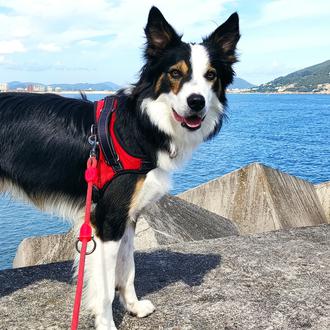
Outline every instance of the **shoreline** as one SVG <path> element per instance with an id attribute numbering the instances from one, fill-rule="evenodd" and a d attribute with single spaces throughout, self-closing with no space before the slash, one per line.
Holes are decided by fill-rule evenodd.
<path id="1" fill-rule="evenodd" d="M 324 95 L 330 95 L 330 92 L 276 92 L 262 92 L 240 91 L 235 91 L 227 90 L 226 93 L 229 94 L 250 94 L 271 95 Z M 85 94 L 107 94 L 111 95 L 116 93 L 116 91 L 112 90 L 92 90 L 94 91 L 88 90 L 76 90 L 72 91 L 68 91 L 54 92 L 56 91 L 46 92 L 48 91 L 43 92 L 33 91 L 35 92 L 21 91 L 9 91 L 7 92 L 22 93 L 30 93 L 45 94 L 49 93 L 62 95 L 61 94 L 67 95 L 65 94 L 80 94 L 81 92 Z M 0 93 L 5 93 L 1 91 L 0 91 Z"/>
<path id="2" fill-rule="evenodd" d="M 254 92 L 248 91 L 250 92 L 237 91 L 233 91 L 227 90 L 226 93 L 229 94 L 248 94 L 273 95 L 301 95 L 330 95 L 330 92 L 317 92 L 319 93 L 313 92 Z"/>

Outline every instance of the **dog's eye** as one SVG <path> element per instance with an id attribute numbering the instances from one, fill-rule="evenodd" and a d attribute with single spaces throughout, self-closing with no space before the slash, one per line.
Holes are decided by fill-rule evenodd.
<path id="1" fill-rule="evenodd" d="M 216 77 L 216 72 L 212 70 L 210 70 L 205 74 L 205 78 L 210 81 L 214 80 Z"/>
<path id="2" fill-rule="evenodd" d="M 182 77 L 182 73 L 178 70 L 176 69 L 174 69 L 169 72 L 170 76 L 174 79 L 180 79 Z"/>

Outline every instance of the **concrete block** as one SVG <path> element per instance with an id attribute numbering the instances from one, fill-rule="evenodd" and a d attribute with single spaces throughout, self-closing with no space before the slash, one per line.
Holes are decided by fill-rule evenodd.
<path id="1" fill-rule="evenodd" d="M 13 268 L 25 267 L 30 266 L 43 264 L 63 261 L 70 260 L 74 258 L 76 236 L 72 230 L 65 234 L 60 234 L 26 238 L 20 243 L 17 249 L 15 257 L 13 261 Z"/>
<path id="2" fill-rule="evenodd" d="M 144 238 L 139 234 L 144 231 L 138 227 L 136 239 L 137 246 L 143 249 L 151 247 L 155 247 L 155 244 L 150 245 L 145 243 L 145 238 L 149 237 L 153 237 L 153 242 L 157 242 L 157 246 L 172 244 L 187 241 L 191 241 L 216 238 L 234 235 L 238 235 L 238 229 L 231 221 L 214 213 L 208 211 L 193 204 L 174 196 L 166 195 L 159 202 L 151 204 L 140 216 L 138 222 L 138 226 L 142 226 L 146 222 L 154 233 Z M 137 243 L 139 239 L 142 243 Z"/>
<path id="3" fill-rule="evenodd" d="M 178 198 L 173 196 L 167 195 L 158 202 L 151 205 L 140 216 L 136 226 L 135 248 L 138 250 L 153 248 L 163 245 L 187 241 L 199 240 L 229 236 L 238 234 L 238 229 L 231 221 Z M 37 265 L 68 260 L 73 260 L 75 253 L 75 243 L 77 235 L 76 236 L 72 229 L 69 233 L 60 235 L 51 235 L 40 237 L 33 237 L 25 239 L 21 242 L 17 250 L 13 265 L 14 268 Z"/>
<path id="4" fill-rule="evenodd" d="M 309 226 L 327 223 L 326 217 L 313 185 L 306 181 L 271 168 L 258 163 L 254 163 L 250 165 L 230 173 L 224 176 L 192 189 L 177 196 L 235 222 L 239 228 L 240 234 L 257 233 L 285 228 Z"/>
<path id="5" fill-rule="evenodd" d="M 320 201 L 320 203 L 324 210 L 328 223 L 330 223 L 330 181 L 328 181 L 314 186 L 317 194 Z"/>
<path id="6" fill-rule="evenodd" d="M 326 330 L 330 329 L 330 267 L 330 224 L 316 227 L 297 228 L 247 236 L 235 236 L 217 239 L 183 243 L 136 253 L 136 286 L 138 298 L 149 299 L 156 305 L 156 312 L 142 320 L 131 316 L 122 309 L 117 302 L 114 307 L 114 320 L 119 330 L 160 330 L 189 329 L 195 330 L 258 329 L 305 329 Z M 0 329 L 12 330 L 17 329 L 69 329 L 74 296 L 74 286 L 70 281 L 71 263 L 67 262 L 17 269 L 0 271 Z M 92 315 L 82 308 L 80 319 L 79 330 L 94 329 Z"/>

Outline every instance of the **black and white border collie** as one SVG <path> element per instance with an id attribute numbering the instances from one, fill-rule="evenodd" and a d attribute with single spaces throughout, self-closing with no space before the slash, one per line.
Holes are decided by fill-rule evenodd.
<path id="1" fill-rule="evenodd" d="M 112 314 L 112 302 L 117 288 L 121 300 L 127 311 L 139 317 L 145 317 L 154 311 L 154 305 L 148 300 L 138 300 L 134 286 L 135 268 L 133 254 L 133 239 L 136 220 L 141 210 L 149 203 L 161 198 L 170 189 L 170 173 L 182 165 L 200 143 L 213 137 L 220 130 L 226 105 L 225 89 L 232 82 L 234 74 L 232 66 L 237 60 L 235 51 L 239 36 L 238 15 L 235 13 L 200 44 L 185 43 L 166 20 L 158 9 L 153 7 L 150 11 L 146 28 L 145 64 L 142 69 L 139 81 L 128 89 L 118 92 L 126 97 L 126 108 L 117 114 L 116 129 L 124 139 L 127 149 L 141 152 L 154 162 L 154 169 L 145 174 L 128 173 L 117 177 L 107 187 L 94 207 L 92 219 L 97 247 L 95 252 L 87 257 L 85 291 L 87 304 L 94 314 L 97 329 L 116 329 Z M 39 95 L 35 94 L 1 93 L 0 98 L 0 191 L 11 191 L 16 196 L 27 199 L 43 211 L 50 211 L 73 221 L 77 227 L 82 223 L 86 187 L 84 173 L 89 151 L 88 137 L 93 120 L 93 103 L 85 99 L 77 100 L 50 94 Z"/>

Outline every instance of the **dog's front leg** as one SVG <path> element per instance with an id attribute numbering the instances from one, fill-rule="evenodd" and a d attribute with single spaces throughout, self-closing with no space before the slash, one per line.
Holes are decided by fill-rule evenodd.
<path id="1" fill-rule="evenodd" d="M 96 241 L 97 247 L 94 252 L 86 257 L 86 277 L 84 297 L 85 302 L 88 308 L 92 310 L 95 316 L 95 325 L 97 330 L 117 330 L 113 320 L 112 304 L 115 294 L 115 278 L 117 257 L 121 241 L 109 241 L 105 242 L 96 237 Z"/>
<path id="2" fill-rule="evenodd" d="M 134 284 L 135 273 L 134 252 L 134 243 L 135 225 L 131 223 L 128 223 L 124 236 L 122 238 L 121 244 L 117 260 L 116 275 L 116 285 L 119 292 L 121 302 L 128 312 L 138 317 L 144 317 L 152 313 L 155 309 L 154 305 L 148 300 L 138 300 L 135 289 Z"/>
<path id="3" fill-rule="evenodd" d="M 125 308 L 131 313 L 139 317 L 144 317 L 152 313 L 156 309 L 149 300 L 138 300 L 135 290 L 134 283 L 135 272 L 134 253 L 134 245 L 135 223 L 141 210 L 150 203 L 155 201 L 162 197 L 170 188 L 170 181 L 168 173 L 158 168 L 156 168 L 148 173 L 145 177 L 140 177 L 137 182 L 135 190 L 132 197 L 128 214 L 129 218 L 122 240 L 117 261 L 116 280 L 117 287 L 120 295 L 120 299 Z"/>

